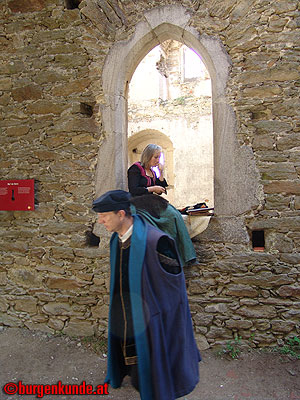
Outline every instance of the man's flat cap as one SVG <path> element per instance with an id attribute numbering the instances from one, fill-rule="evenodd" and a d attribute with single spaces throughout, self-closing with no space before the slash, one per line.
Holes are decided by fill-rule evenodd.
<path id="1" fill-rule="evenodd" d="M 131 197 L 130 193 L 122 190 L 112 190 L 107 192 L 95 200 L 93 202 L 93 208 L 92 206 L 93 211 L 100 213 L 105 212 L 121 210 L 130 209 L 130 202 L 129 200 Z"/>

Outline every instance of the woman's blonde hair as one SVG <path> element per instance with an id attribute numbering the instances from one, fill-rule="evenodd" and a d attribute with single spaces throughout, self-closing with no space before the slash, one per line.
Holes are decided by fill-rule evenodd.
<path id="1" fill-rule="evenodd" d="M 143 151 L 141 157 L 141 165 L 145 168 L 147 167 L 151 159 L 155 153 L 157 151 L 161 152 L 162 150 L 161 146 L 154 144 L 148 144 Z"/>

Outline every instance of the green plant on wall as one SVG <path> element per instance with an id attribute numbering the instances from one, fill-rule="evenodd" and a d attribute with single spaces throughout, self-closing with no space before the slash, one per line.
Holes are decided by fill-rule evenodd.
<path id="1" fill-rule="evenodd" d="M 185 96 L 180 96 L 182 97 L 179 97 L 175 99 L 174 98 L 173 104 L 176 105 L 185 105 Z"/>
<path id="2" fill-rule="evenodd" d="M 242 350 L 241 349 L 241 341 L 242 337 L 240 336 L 236 336 L 234 340 L 235 341 L 229 341 L 227 342 L 225 347 L 221 349 L 218 353 L 218 355 L 222 356 L 223 355 L 228 355 L 233 359 L 237 359 L 239 356 Z"/>
<path id="3" fill-rule="evenodd" d="M 284 354 L 289 355 L 295 358 L 300 359 L 300 338 L 296 336 L 289 338 L 285 341 L 285 344 L 281 347 L 277 347 L 276 346 L 275 351 L 281 353 L 279 354 Z"/>

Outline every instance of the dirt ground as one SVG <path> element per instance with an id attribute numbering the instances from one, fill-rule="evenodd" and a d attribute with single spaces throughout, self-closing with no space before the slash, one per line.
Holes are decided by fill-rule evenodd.
<path id="1" fill-rule="evenodd" d="M 88 343 L 62 336 L 56 337 L 45 334 L 22 329 L 8 328 L 0 328 L 0 400 L 31 400 L 41 398 L 34 395 L 5 394 L 4 389 L 13 391 L 20 380 L 24 384 L 48 385 L 57 384 L 59 380 L 63 385 L 70 384 L 80 385 L 84 381 L 89 385 L 93 385 L 93 390 L 104 381 L 106 366 L 106 358 L 102 351 L 97 354 Z M 273 353 L 243 352 L 238 360 L 221 358 L 212 350 L 201 351 L 203 360 L 200 364 L 200 382 L 193 392 L 181 399 L 192 400 L 300 400 L 300 360 L 295 360 Z M 107 395 L 94 394 L 88 395 L 43 395 L 45 400 L 98 400 L 105 399 L 136 400 L 140 399 L 139 395 L 132 387 L 126 377 L 121 388 L 114 390 L 109 386 Z"/>

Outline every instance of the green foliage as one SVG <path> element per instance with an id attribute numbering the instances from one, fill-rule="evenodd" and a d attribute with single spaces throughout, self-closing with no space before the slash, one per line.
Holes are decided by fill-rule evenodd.
<path id="1" fill-rule="evenodd" d="M 276 352 L 283 355 L 287 355 L 296 359 L 300 360 L 300 338 L 296 336 L 288 338 L 285 342 L 284 345 L 273 348 L 273 347 L 264 350 L 268 351 Z M 238 359 L 242 351 L 241 341 L 242 337 L 237 335 L 234 340 L 228 341 L 224 347 L 216 353 L 219 356 L 227 356 L 233 359 Z M 254 335 L 253 332 L 248 340 L 249 340 L 250 347 L 253 347 Z"/>
<path id="2" fill-rule="evenodd" d="M 185 99 L 186 97 L 184 96 L 183 96 L 176 98 L 175 100 L 174 98 L 173 104 L 176 105 L 185 105 Z"/>
<path id="3" fill-rule="evenodd" d="M 89 336 L 82 338 L 81 342 L 83 346 L 84 346 L 90 349 L 97 354 L 102 354 L 107 352 L 107 340 L 104 338 L 102 337 Z"/>
<path id="4" fill-rule="evenodd" d="M 296 336 L 289 338 L 285 341 L 285 344 L 281 347 L 277 347 L 276 346 L 275 351 L 280 353 L 281 354 L 289 355 L 295 358 L 300 359 L 300 338 Z"/>
<path id="5" fill-rule="evenodd" d="M 222 348 L 218 353 L 219 356 L 226 355 L 230 356 L 233 359 L 238 359 L 241 352 L 241 349 L 240 344 L 241 346 L 241 341 L 242 337 L 238 336 L 236 337 L 235 337 L 234 341 L 228 341 L 226 344 L 225 348 Z"/>

